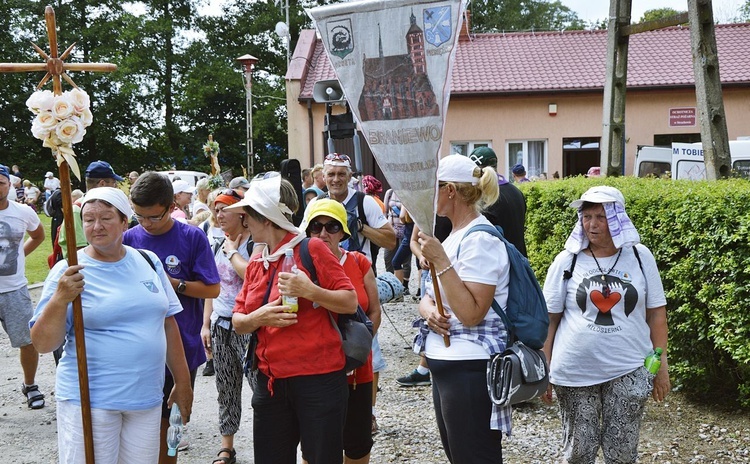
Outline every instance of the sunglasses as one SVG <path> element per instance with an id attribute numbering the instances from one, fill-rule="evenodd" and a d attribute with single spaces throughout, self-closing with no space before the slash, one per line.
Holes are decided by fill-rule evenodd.
<path id="1" fill-rule="evenodd" d="M 330 221 L 324 224 L 317 221 L 312 221 L 308 227 L 308 231 L 312 234 L 320 234 L 325 227 L 326 232 L 330 234 L 334 234 L 340 232 L 342 229 L 342 225 L 337 221 Z"/>
<path id="2" fill-rule="evenodd" d="M 225 189 L 221 191 L 221 194 L 224 195 L 231 196 L 238 199 L 243 199 L 243 196 L 239 194 L 239 193 L 232 189 Z"/>
<path id="3" fill-rule="evenodd" d="M 348 155 L 335 153 L 331 153 L 327 155 L 326 154 L 325 160 L 328 161 L 341 161 L 351 163 L 351 159 Z"/>

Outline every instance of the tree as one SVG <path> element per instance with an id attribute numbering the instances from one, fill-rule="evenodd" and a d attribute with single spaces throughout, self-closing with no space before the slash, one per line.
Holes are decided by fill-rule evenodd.
<path id="1" fill-rule="evenodd" d="M 552 2 L 544 0 L 489 0 L 485 2 L 476 2 L 472 4 L 472 27 L 475 32 L 493 32 L 508 31 L 541 30 L 582 29 L 586 26 L 584 21 L 578 18 L 577 14 L 564 5 L 558 0 Z"/>
<path id="2" fill-rule="evenodd" d="M 652 21 L 657 20 L 668 18 L 685 12 L 687 11 L 678 11 L 672 8 L 659 8 L 645 11 L 642 17 L 639 21 L 640 23 L 648 21 Z"/>

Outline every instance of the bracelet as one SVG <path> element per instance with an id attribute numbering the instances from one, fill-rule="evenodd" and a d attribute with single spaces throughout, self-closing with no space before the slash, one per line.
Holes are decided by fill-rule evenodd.
<path id="1" fill-rule="evenodd" d="M 454 263 L 451 263 L 451 264 L 442 270 L 436 273 L 436 277 L 440 277 L 454 267 Z"/>
<path id="2" fill-rule="evenodd" d="M 230 250 L 230 251 L 226 253 L 226 255 L 227 259 L 231 261 L 231 259 L 235 254 L 239 253 L 238 250 Z"/>

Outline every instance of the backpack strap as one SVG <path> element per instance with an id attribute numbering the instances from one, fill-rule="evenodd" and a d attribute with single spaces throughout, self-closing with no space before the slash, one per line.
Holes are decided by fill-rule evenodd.
<path id="1" fill-rule="evenodd" d="M 136 249 L 141 255 L 148 263 L 152 269 L 156 272 L 156 268 L 155 265 L 148 255 L 144 250 L 140 249 Z"/>
<path id="2" fill-rule="evenodd" d="M 569 269 L 564 271 L 563 274 L 563 280 L 568 280 L 572 277 L 575 266 L 577 261 L 578 255 L 578 253 L 574 253 L 573 256 L 571 264 Z"/>
<path id="3" fill-rule="evenodd" d="M 357 198 L 358 215 L 358 219 L 362 222 L 363 225 L 369 225 L 367 221 L 367 217 L 364 208 L 364 201 L 366 194 L 360 191 L 356 191 L 355 194 Z"/>
<path id="4" fill-rule="evenodd" d="M 635 256 L 637 260 L 642 273 L 644 277 L 644 280 L 646 288 L 646 296 L 648 293 L 648 280 L 645 275 L 642 262 L 638 251 L 637 248 L 637 244 L 632 246 L 633 251 Z"/>
<path id="5" fill-rule="evenodd" d="M 506 245 L 506 251 L 509 243 L 505 238 L 502 232 L 502 229 L 497 226 L 495 226 L 484 224 L 478 224 L 471 227 L 464 235 L 461 240 L 461 243 L 469 234 L 476 232 L 486 232 L 500 239 Z M 508 338 L 505 344 L 509 344 L 514 338 L 512 331 L 513 326 L 509 318 L 496 301 L 493 296 L 491 307 L 501 319 L 508 333 Z M 460 251 L 461 244 L 460 242 L 455 256 L 458 258 Z"/>
<path id="6" fill-rule="evenodd" d="M 303 265 L 310 275 L 311 281 L 316 285 L 318 285 L 318 279 L 317 274 L 311 255 L 309 251 L 309 237 L 305 237 L 300 243 L 300 259 Z"/>

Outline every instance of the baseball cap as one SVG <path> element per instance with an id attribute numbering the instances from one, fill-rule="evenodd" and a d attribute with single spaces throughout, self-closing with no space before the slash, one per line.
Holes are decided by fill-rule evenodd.
<path id="1" fill-rule="evenodd" d="M 250 187 L 250 182 L 244 177 L 235 177 L 230 181 L 229 186 L 230 189 L 235 189 L 240 188 L 249 189 Z"/>
<path id="2" fill-rule="evenodd" d="M 481 174 L 479 167 L 472 160 L 465 156 L 458 154 L 443 157 L 439 162 L 437 173 L 437 180 L 448 182 L 465 182 L 474 185 L 478 185 Z"/>
<path id="3" fill-rule="evenodd" d="M 349 238 L 350 234 L 347 224 L 347 214 L 343 205 L 338 201 L 326 198 L 317 200 L 310 205 L 307 212 L 305 223 L 309 225 L 316 217 L 323 216 L 328 216 L 339 222 L 342 226 L 344 234 L 343 239 Z"/>
<path id="4" fill-rule="evenodd" d="M 601 168 L 598 166 L 594 166 L 589 168 L 587 172 L 586 177 L 597 177 L 601 176 Z"/>
<path id="5" fill-rule="evenodd" d="M 585 202 L 594 203 L 619 203 L 624 209 L 625 205 L 625 200 L 623 194 L 616 188 L 609 186 L 596 186 L 587 190 L 581 197 L 581 198 L 570 203 L 570 208 L 580 208 Z"/>
<path id="6" fill-rule="evenodd" d="M 110 164 L 105 161 L 98 160 L 100 161 L 91 162 L 85 172 L 85 178 L 106 179 L 113 178 L 117 181 L 123 181 L 122 177 L 117 175 L 113 170 Z"/>
<path id="7" fill-rule="evenodd" d="M 524 166 L 520 163 L 517 163 L 519 164 L 514 165 L 511 170 L 513 174 L 520 175 L 526 174 L 526 170 Z"/>
<path id="8" fill-rule="evenodd" d="M 497 158 L 496 154 L 492 148 L 486 146 L 482 146 L 477 148 L 473 150 L 468 158 L 475 162 L 477 166 L 481 167 L 485 167 L 489 166 L 494 167 L 497 165 Z"/>
<path id="9" fill-rule="evenodd" d="M 54 177 L 53 173 L 48 171 L 49 172 L 46 172 L 45 176 L 46 178 L 50 178 Z"/>
<path id="10" fill-rule="evenodd" d="M 10 174 L 7 166 L 0 164 L 0 175 L 4 175 L 5 176 L 10 180 Z"/>
<path id="11" fill-rule="evenodd" d="M 194 193 L 194 188 L 189 185 L 186 181 L 182 180 L 177 180 L 172 182 L 173 192 L 175 195 L 182 192 L 189 193 Z"/>

